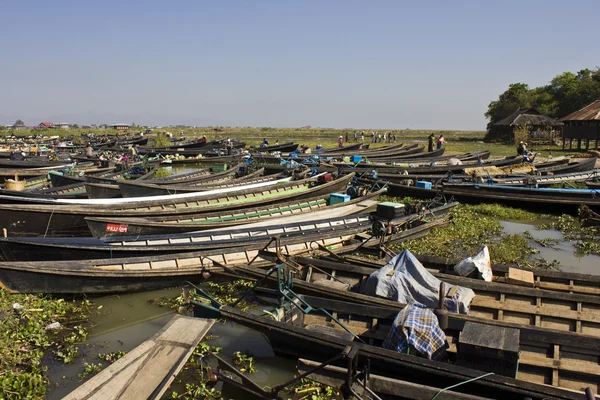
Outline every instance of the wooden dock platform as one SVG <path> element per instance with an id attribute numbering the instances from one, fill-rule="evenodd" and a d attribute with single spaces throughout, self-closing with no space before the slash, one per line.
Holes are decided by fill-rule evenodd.
<path id="1" fill-rule="evenodd" d="M 68 400 L 91 399 L 118 399 L 125 400 L 158 399 L 162 396 L 181 369 L 200 341 L 216 321 L 212 319 L 194 318 L 176 315 L 154 336 L 141 344 L 126 355 L 86 382 L 64 398 Z"/>

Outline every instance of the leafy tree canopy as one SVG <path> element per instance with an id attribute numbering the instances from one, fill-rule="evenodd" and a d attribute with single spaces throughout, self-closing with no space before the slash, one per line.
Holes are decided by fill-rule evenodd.
<path id="1" fill-rule="evenodd" d="M 14 124 L 14 125 L 19 126 L 23 126 L 25 125 L 23 121 L 21 119 L 17 119 L 15 123 Z"/>
<path id="2" fill-rule="evenodd" d="M 565 72 L 555 77 L 546 85 L 531 89 L 526 83 L 512 83 L 507 90 L 499 96 L 498 100 L 492 101 L 488 106 L 485 116 L 489 119 L 488 128 L 495 123 L 506 117 L 520 108 L 526 108 L 533 107 L 543 114 L 558 118 L 565 116 L 584 107 L 594 101 L 600 99 L 600 66 L 593 69 L 584 69 L 577 73 Z"/>

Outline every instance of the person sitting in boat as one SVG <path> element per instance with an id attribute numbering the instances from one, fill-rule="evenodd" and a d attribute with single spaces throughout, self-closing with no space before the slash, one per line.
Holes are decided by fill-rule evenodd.
<path id="1" fill-rule="evenodd" d="M 87 143 L 85 150 L 85 153 L 86 157 L 91 158 L 93 157 L 93 149 L 90 143 Z"/>
<path id="2" fill-rule="evenodd" d="M 269 143 L 267 139 L 265 138 L 263 138 L 263 142 L 262 143 L 263 147 L 268 147 L 269 145 Z"/>
<path id="3" fill-rule="evenodd" d="M 525 143 L 522 141 L 521 140 L 517 148 L 517 155 L 525 156 L 527 152 L 526 145 L 527 147 L 527 143 Z"/>
<path id="4" fill-rule="evenodd" d="M 320 144 L 318 145 L 317 145 L 315 149 L 318 151 L 322 151 L 323 149 L 323 148 Z"/>
<path id="5" fill-rule="evenodd" d="M 206 143 L 207 141 L 206 137 L 204 134 L 201 139 L 201 143 Z"/>
<path id="6" fill-rule="evenodd" d="M 16 152 L 12 151 L 10 155 L 10 160 L 15 161 L 21 161 L 25 160 L 25 154 L 21 152 Z"/>
<path id="7" fill-rule="evenodd" d="M 527 153 L 523 155 L 524 162 L 526 162 L 533 163 L 535 158 L 536 154 L 535 152 L 528 151 Z"/>
<path id="8" fill-rule="evenodd" d="M 279 141 L 277 140 L 276 140 L 274 145 L 277 146 L 279 145 Z"/>

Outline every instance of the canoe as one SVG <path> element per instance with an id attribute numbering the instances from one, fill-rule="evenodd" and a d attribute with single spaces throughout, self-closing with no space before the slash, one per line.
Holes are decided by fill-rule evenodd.
<path id="1" fill-rule="evenodd" d="M 546 328 L 592 336 L 600 338 L 600 298 L 595 295 L 568 293 L 495 282 L 490 282 L 429 270 L 437 278 L 447 283 L 472 289 L 475 293 L 475 297 L 470 307 L 470 316 L 477 318 L 505 322 L 513 324 Z M 369 276 L 383 266 L 376 263 L 363 262 L 358 265 L 351 260 L 346 262 L 305 257 L 292 257 L 289 261 L 304 267 L 295 274 L 294 288 L 298 293 L 312 295 L 360 304 L 379 306 L 394 306 L 399 303 L 382 298 L 366 295 L 361 293 Z M 251 267 L 239 266 L 236 270 L 256 278 L 264 278 L 265 272 Z M 267 258 L 272 259 L 272 255 L 266 254 Z"/>
<path id="2" fill-rule="evenodd" d="M 182 193 L 190 193 L 197 192 L 202 185 L 207 184 L 228 181 L 233 181 L 240 173 L 240 164 L 229 170 L 217 173 L 201 176 L 192 180 L 186 180 L 185 183 L 180 183 L 172 185 L 157 185 L 152 183 L 132 181 L 118 181 L 117 184 L 123 198 L 135 197 L 160 196 Z M 262 169 L 252 176 L 263 175 L 264 169 Z"/>
<path id="3" fill-rule="evenodd" d="M 376 200 L 364 200 L 355 204 L 298 215 L 281 217 L 253 223 L 176 235 L 156 235 L 137 237 L 127 236 L 107 241 L 98 239 L 36 238 L 0 238 L 0 251 L 4 260 L 21 261 L 77 260 L 100 258 L 149 257 L 159 255 L 232 247 L 255 246 L 257 242 L 269 239 L 277 232 L 281 232 L 280 236 L 289 241 L 298 236 L 311 236 L 320 233 L 324 238 L 332 232 L 335 236 L 339 236 L 338 232 L 346 230 L 356 232 L 366 232 L 373 223 L 368 214 L 361 214 L 376 206 Z M 112 225 L 108 228 L 127 230 L 127 225 Z"/>
<path id="4" fill-rule="evenodd" d="M 428 189 L 402 185 L 389 181 L 388 188 L 390 194 L 398 196 L 408 196 L 420 198 L 432 198 L 441 193 L 448 198 L 453 197 L 461 201 L 473 203 L 492 202 L 510 205 L 522 208 L 526 207 L 540 209 L 545 209 L 549 211 L 575 212 L 580 205 L 586 205 L 596 211 L 600 209 L 600 198 L 594 190 L 577 189 L 534 188 L 497 185 L 473 184 L 445 184 Z"/>
<path id="5" fill-rule="evenodd" d="M 184 215 L 177 217 L 172 216 L 145 218 L 115 218 L 85 217 L 93 237 L 152 235 L 163 234 L 173 234 L 225 227 L 245 223 L 253 222 L 263 219 L 309 212 L 319 210 L 328 207 L 329 194 L 308 199 L 255 207 L 222 212 Z M 370 194 L 366 195 L 342 204 L 351 204 L 366 199 L 375 198 L 386 191 L 381 190 Z M 127 227 L 126 232 L 106 232 L 109 224 Z"/>
<path id="6" fill-rule="evenodd" d="M 442 147 L 441 149 L 437 149 L 430 152 L 419 152 L 411 154 L 398 155 L 388 156 L 381 156 L 376 154 L 367 157 L 369 160 L 377 162 L 378 161 L 399 162 L 408 161 L 412 159 L 421 158 L 434 158 L 443 156 L 446 149 Z"/>
<path id="7" fill-rule="evenodd" d="M 600 189 L 600 182 L 596 181 L 585 181 L 586 186 L 590 188 L 596 189 Z"/>
<path id="8" fill-rule="evenodd" d="M 167 196 L 167 199 L 159 199 L 163 196 L 157 196 L 142 202 L 127 203 L 121 207 L 111 206 L 86 207 L 66 204 L 0 204 L 0 218 L 7 230 L 9 236 L 63 236 L 70 237 L 91 235 L 84 217 L 140 217 L 177 215 L 206 213 L 271 204 L 312 197 L 346 190 L 346 186 L 352 181 L 354 175 L 348 175 L 329 182 L 311 187 L 313 180 L 302 180 L 288 183 L 212 195 L 195 196 L 179 195 Z M 200 192 L 204 194 L 211 192 Z M 5 198 L 10 196 L 0 196 Z"/>
<path id="9" fill-rule="evenodd" d="M 69 162 L 63 161 L 52 161 L 44 157 L 38 157 L 34 158 L 28 158 L 21 161 L 0 159 L 0 169 L 17 169 L 21 168 L 25 169 L 40 168 L 48 168 L 59 167 L 63 166 Z"/>
<path id="10" fill-rule="evenodd" d="M 176 315 L 156 334 L 129 352 L 124 356 L 68 394 L 63 400 L 81 400 L 102 399 L 125 400 L 134 398 L 151 400 L 160 399 L 169 388 L 171 383 L 215 322 L 216 320 L 193 318 Z"/>
<path id="11" fill-rule="evenodd" d="M 114 184 L 88 183 L 84 184 L 87 197 L 90 199 L 118 198 L 122 197 L 120 190 L 118 185 Z"/>
<path id="12" fill-rule="evenodd" d="M 264 152 L 292 152 L 296 151 L 299 145 L 300 144 L 296 144 L 289 142 L 291 143 L 286 143 L 277 145 L 269 146 L 268 147 L 259 149 L 259 151 Z"/>
<path id="13" fill-rule="evenodd" d="M 148 290 L 179 286 L 185 281 L 198 282 L 210 276 L 210 272 L 217 270 L 222 271 L 224 265 L 233 266 L 250 262 L 270 242 L 271 234 L 262 241 L 256 239 L 249 245 L 204 250 L 196 252 L 125 258 L 86 260 L 10 262 L 0 262 L 0 283 L 6 291 L 28 293 L 62 293 L 66 294 L 87 293 L 117 293 Z M 345 229 L 329 229 L 331 235 L 324 235 L 323 230 L 312 235 L 295 235 L 289 240 L 284 238 L 281 243 L 282 250 L 289 254 L 305 252 L 319 245 L 333 247 L 352 238 L 365 227 L 359 226 L 356 231 Z M 267 248 L 274 252 L 274 243 Z"/>
<path id="14" fill-rule="evenodd" d="M 382 348 L 381 344 L 388 334 L 400 307 L 393 308 L 362 305 L 312 296 L 288 294 L 288 299 L 294 298 L 298 306 L 291 305 L 289 300 L 282 300 L 280 311 L 274 310 L 272 315 L 281 315 L 278 319 L 223 305 L 217 308 L 192 299 L 195 315 L 202 317 L 205 313 L 244 325 L 264 334 L 269 340 L 276 353 L 287 356 L 309 358 L 318 362 L 325 362 L 346 350 L 350 355 L 356 355 L 356 360 L 345 365 L 356 365 L 360 372 L 367 363 L 370 373 L 434 387 L 439 391 L 467 381 L 471 383 L 460 387 L 460 392 L 495 399 L 584 399 L 583 389 L 591 386 L 593 390 L 598 390 L 597 376 L 599 368 L 596 362 L 583 360 L 580 356 L 591 353 L 596 355 L 600 348 L 600 339 L 583 335 L 482 320 L 472 317 L 451 313 L 445 333 L 449 345 L 447 352 L 451 362 L 436 361 L 413 355 Z M 514 344 L 519 352 L 519 362 L 516 377 L 486 373 L 492 368 L 499 370 L 503 365 L 489 361 L 484 366 L 481 360 L 474 367 L 475 359 L 466 367 L 460 360 L 468 354 L 458 346 L 461 333 L 466 332 L 482 335 L 493 333 L 498 340 L 505 340 L 512 335 L 517 336 Z M 276 294 L 255 289 L 257 295 L 270 295 L 275 297 L 274 304 L 279 301 Z M 344 330 L 331 319 L 331 315 L 335 316 L 350 332 Z M 307 313 L 299 309 L 301 303 Z"/>
<path id="15" fill-rule="evenodd" d="M 541 175 L 548 174 L 559 174 L 590 171 L 594 169 L 597 159 L 598 158 L 594 157 L 574 162 L 569 162 L 568 164 L 556 166 L 545 168 L 538 168 L 537 170 Z"/>

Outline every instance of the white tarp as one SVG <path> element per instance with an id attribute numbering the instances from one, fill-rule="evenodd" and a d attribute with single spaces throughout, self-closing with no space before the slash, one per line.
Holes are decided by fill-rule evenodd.
<path id="1" fill-rule="evenodd" d="M 401 254 L 395 257 L 386 265 L 370 275 L 362 292 L 368 295 L 375 295 L 407 304 L 413 302 L 418 302 L 429 308 L 437 308 L 441 281 L 432 275 L 414 256 L 410 251 L 406 250 Z M 475 293 L 470 289 L 445 283 L 446 295 L 444 303 L 449 312 L 467 314 Z"/>
<path id="2" fill-rule="evenodd" d="M 467 258 L 461 261 L 454 266 L 454 271 L 461 276 L 467 276 L 477 270 L 482 279 L 488 282 L 492 282 L 493 275 L 491 265 L 491 261 L 487 245 L 483 245 L 479 253 L 472 257 Z"/>

